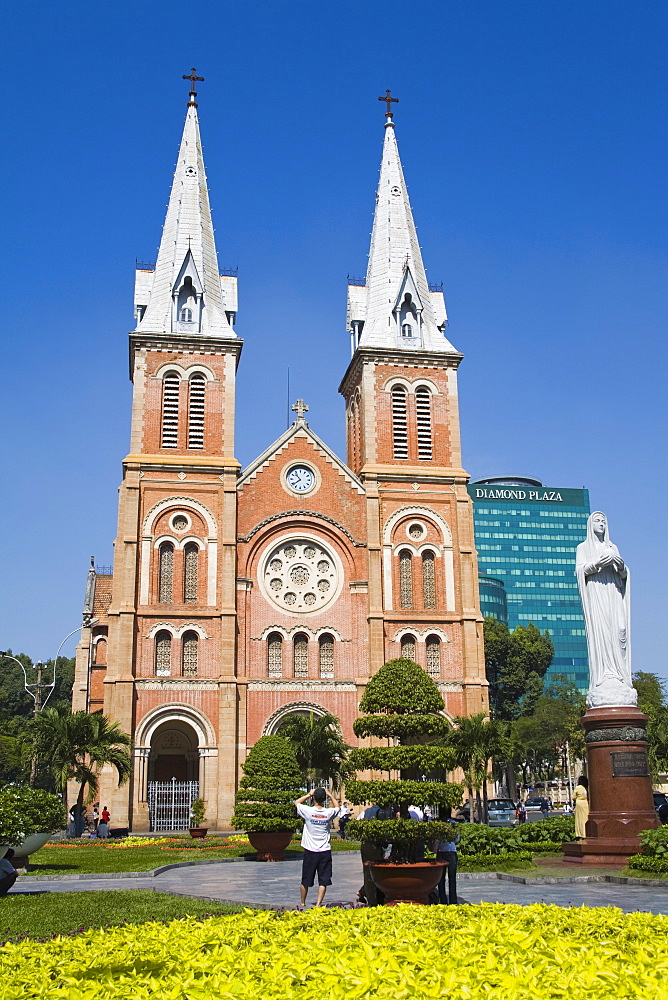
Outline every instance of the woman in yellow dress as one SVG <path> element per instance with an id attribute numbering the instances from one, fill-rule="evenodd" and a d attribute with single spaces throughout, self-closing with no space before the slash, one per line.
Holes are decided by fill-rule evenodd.
<path id="1" fill-rule="evenodd" d="M 582 775 L 578 780 L 574 795 L 575 839 L 584 839 L 586 836 L 586 825 L 589 815 L 588 788 L 588 778 Z"/>

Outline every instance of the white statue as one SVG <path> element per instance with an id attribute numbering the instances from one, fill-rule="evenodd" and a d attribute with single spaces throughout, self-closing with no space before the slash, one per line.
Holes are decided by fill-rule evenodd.
<path id="1" fill-rule="evenodd" d="M 590 684 L 587 700 L 588 708 L 637 706 L 637 693 L 632 685 L 630 635 L 630 574 L 617 548 L 609 539 L 607 517 L 597 510 L 587 520 L 587 539 L 576 548 L 576 574 L 584 613 L 589 660 Z"/>

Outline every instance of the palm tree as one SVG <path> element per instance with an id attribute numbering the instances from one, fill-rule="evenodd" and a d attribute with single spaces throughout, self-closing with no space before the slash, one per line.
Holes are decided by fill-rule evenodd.
<path id="1" fill-rule="evenodd" d="M 48 767 L 66 804 L 67 782 L 72 779 L 79 783 L 79 790 L 74 810 L 78 833 L 85 800 L 90 801 L 98 792 L 100 771 L 108 764 L 117 771 L 119 785 L 128 780 L 133 769 L 129 750 L 131 738 L 101 713 L 90 714 L 83 711 L 72 713 L 67 705 L 61 704 L 41 711 L 29 724 L 26 735 L 30 756 Z"/>
<path id="2" fill-rule="evenodd" d="M 309 715 L 297 714 L 290 716 L 280 730 L 280 735 L 285 737 L 292 743 L 300 766 L 303 770 L 309 783 L 315 784 L 322 780 L 331 781 L 335 788 L 339 786 L 341 769 L 348 750 L 339 730 L 339 720 L 330 713 L 319 715 L 310 712 Z"/>
<path id="3" fill-rule="evenodd" d="M 469 792 L 469 807 L 472 820 L 473 794 L 475 790 L 479 815 L 485 823 L 488 819 L 487 800 L 487 783 L 490 760 L 501 752 L 504 746 L 504 737 L 502 728 L 497 721 L 486 721 L 484 712 L 468 717 L 459 717 L 455 719 L 456 728 L 449 736 L 449 744 L 455 749 L 457 756 L 457 765 L 463 769 Z M 482 788 L 482 810 L 480 800 L 480 792 Z"/>

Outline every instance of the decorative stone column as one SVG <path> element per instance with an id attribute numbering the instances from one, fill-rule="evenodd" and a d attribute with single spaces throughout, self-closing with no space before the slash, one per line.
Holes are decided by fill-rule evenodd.
<path id="1" fill-rule="evenodd" d="M 639 853 L 641 832 L 660 825 L 654 809 L 651 779 L 648 766 L 646 725 L 649 718 L 637 708 L 627 706 L 589 709 L 581 721 L 584 730 L 587 751 L 590 807 L 585 839 L 564 844 L 564 861 L 576 864 L 600 865 L 625 863 L 629 855 Z"/>

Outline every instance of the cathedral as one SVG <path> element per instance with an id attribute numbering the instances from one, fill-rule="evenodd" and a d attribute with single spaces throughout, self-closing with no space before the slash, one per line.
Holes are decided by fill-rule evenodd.
<path id="1" fill-rule="evenodd" d="M 133 737 L 134 770 L 130 782 L 119 787 L 112 772 L 101 775 L 101 798 L 111 811 L 113 825 L 139 831 L 187 828 L 190 801 L 204 798 L 209 829 L 228 829 L 241 767 L 247 752 L 262 735 L 274 733 L 295 713 L 335 714 L 348 745 L 358 745 L 352 727 L 366 683 L 386 660 L 402 655 L 417 661 L 439 686 L 448 718 L 488 710 L 472 510 L 460 448 L 457 372 L 462 356 L 446 337 L 447 316 L 442 289 L 429 285 L 408 197 L 388 91 L 381 164 L 366 278 L 348 282 L 347 323 L 352 358 L 338 388 L 345 401 L 347 456 L 339 458 L 308 424 L 306 404 L 297 399 L 293 424 L 244 470 L 235 457 L 235 380 L 243 343 L 237 333 L 237 275 L 219 270 L 201 142 L 193 71 L 183 133 L 156 264 L 136 268 L 134 330 L 128 335 L 133 396 L 130 450 L 123 463 L 113 569 L 90 567 L 73 694 L 73 710 L 101 711 Z"/>

